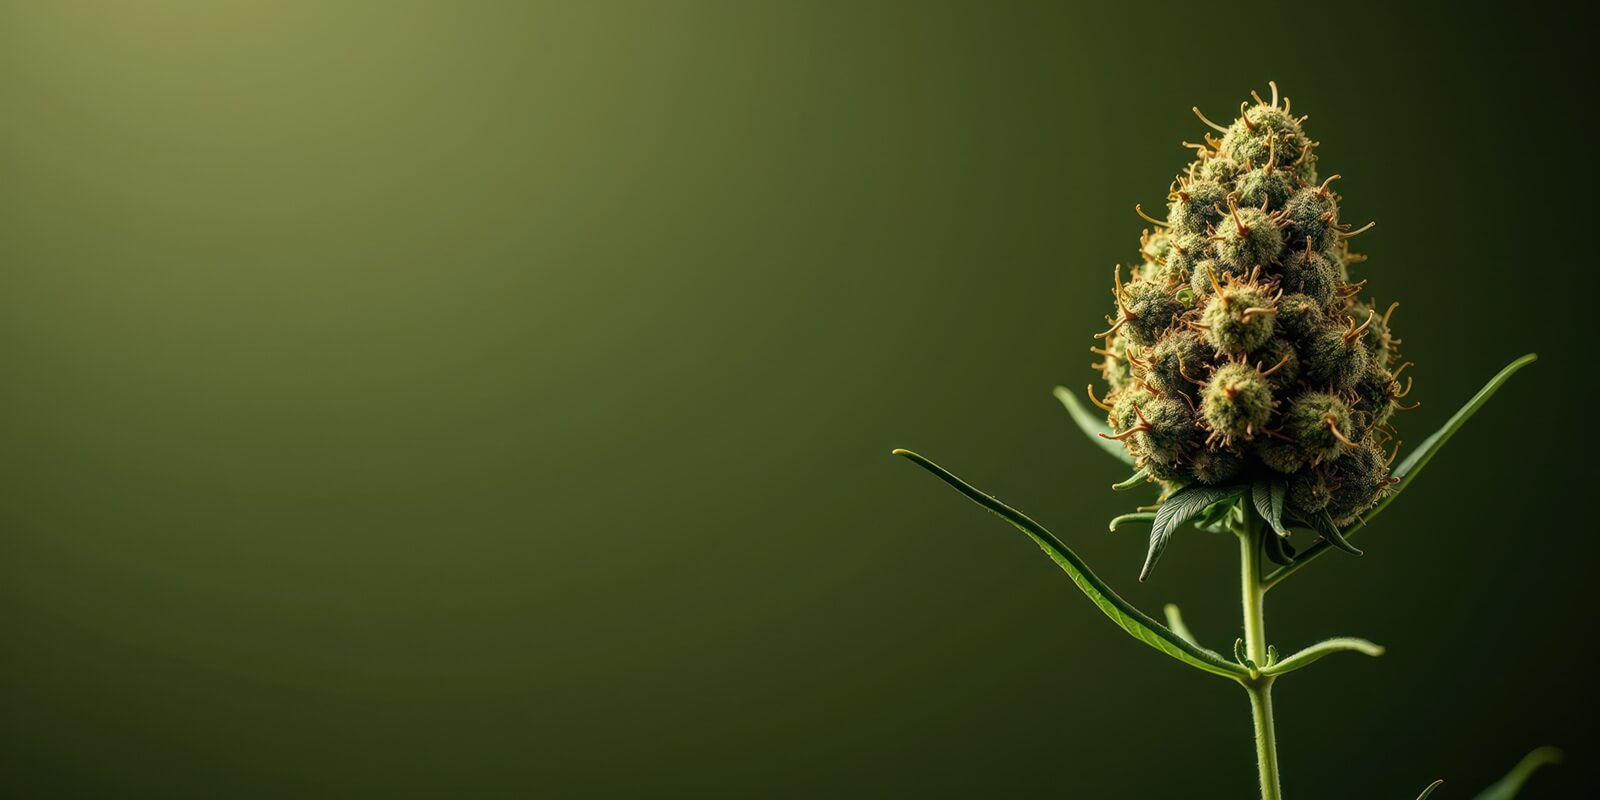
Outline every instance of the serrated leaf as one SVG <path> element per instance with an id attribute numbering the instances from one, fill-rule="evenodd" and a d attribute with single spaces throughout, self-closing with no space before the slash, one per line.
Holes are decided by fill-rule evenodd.
<path id="1" fill-rule="evenodd" d="M 1263 675 L 1280 675 L 1300 669 L 1330 654 L 1345 651 L 1356 652 L 1375 657 L 1382 655 L 1385 651 L 1382 647 L 1364 639 L 1349 637 L 1336 637 L 1310 646 L 1285 658 L 1262 670 Z"/>
<path id="2" fill-rule="evenodd" d="M 1033 540 L 1068 576 L 1079 589 L 1109 618 L 1131 636 L 1177 660 L 1208 673 L 1236 679 L 1248 675 L 1243 669 L 1192 643 L 1157 622 L 1120 597 L 1101 579 L 1090 570 L 1085 562 L 1044 527 L 989 495 L 984 494 L 928 459 L 907 450 L 895 450 L 894 454 L 904 456 L 936 476 L 974 502 L 1005 520 Z"/>
<path id="3" fill-rule="evenodd" d="M 1106 422 L 1104 415 L 1090 409 L 1076 394 L 1061 386 L 1056 386 L 1053 393 L 1066 408 L 1072 418 L 1090 440 L 1125 464 L 1132 465 L 1134 460 L 1121 443 L 1104 438 L 1099 434 L 1104 433 L 1110 436 L 1112 432 Z"/>
<path id="4" fill-rule="evenodd" d="M 1364 552 L 1350 544 L 1328 513 L 1324 510 L 1308 516 L 1307 522 L 1309 527 L 1319 533 L 1325 541 L 1335 548 L 1354 556 L 1361 557 Z"/>
<path id="5" fill-rule="evenodd" d="M 1178 526 L 1189 520 L 1211 504 L 1236 496 L 1244 491 L 1244 486 L 1221 487 L 1201 486 L 1192 486 L 1181 490 L 1171 496 L 1157 509 L 1150 538 L 1146 561 L 1138 578 L 1142 582 L 1146 580 L 1166 548 L 1171 535 Z"/>
<path id="6" fill-rule="evenodd" d="M 1287 488 L 1285 480 L 1279 479 L 1268 479 L 1263 477 L 1257 479 L 1252 488 L 1252 500 L 1257 512 L 1279 537 L 1288 537 L 1290 533 L 1281 520 Z"/>
<path id="7" fill-rule="evenodd" d="M 1406 457 L 1392 473 L 1400 480 L 1379 503 L 1359 517 L 1357 528 L 1364 526 L 1378 515 L 1406 489 L 1436 453 L 1488 400 L 1517 371 L 1537 360 L 1537 355 L 1530 353 L 1510 363 L 1493 377 L 1437 431 Z M 1263 579 L 1265 586 L 1269 588 L 1309 563 L 1328 549 L 1330 544 L 1318 542 L 1301 553 L 1294 564 L 1274 570 Z"/>
<path id="8" fill-rule="evenodd" d="M 1513 800 L 1524 784 L 1535 771 L 1544 765 L 1559 763 L 1563 757 L 1562 751 L 1555 747 L 1545 746 L 1536 749 L 1523 758 L 1507 775 L 1476 796 L 1475 800 Z"/>
<path id="9" fill-rule="evenodd" d="M 1206 506 L 1194 519 L 1193 523 L 1197 528 L 1215 533 L 1226 532 L 1234 521 L 1232 518 L 1238 498 L 1229 498 Z"/>
<path id="10" fill-rule="evenodd" d="M 1425 788 L 1422 793 L 1418 796 L 1417 800 L 1425 800 L 1444 782 L 1442 779 L 1438 779 Z"/>
<path id="11" fill-rule="evenodd" d="M 1155 516 L 1155 512 L 1135 512 L 1117 516 L 1110 521 L 1109 528 L 1110 532 L 1115 532 L 1120 525 L 1136 522 L 1150 522 L 1154 520 Z"/>

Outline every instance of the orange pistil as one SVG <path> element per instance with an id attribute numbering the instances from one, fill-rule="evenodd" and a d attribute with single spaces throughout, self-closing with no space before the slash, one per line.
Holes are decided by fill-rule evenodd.
<path id="1" fill-rule="evenodd" d="M 1325 417 L 1325 422 L 1333 436 L 1345 445 L 1352 448 L 1357 447 L 1357 444 L 1346 437 L 1339 429 L 1337 425 L 1337 418 L 1331 414 Z"/>
<path id="2" fill-rule="evenodd" d="M 1086 387 L 1087 395 L 1092 404 L 1108 412 L 1113 411 L 1113 406 L 1107 404 L 1096 398 L 1094 392 L 1094 386 L 1091 384 Z"/>

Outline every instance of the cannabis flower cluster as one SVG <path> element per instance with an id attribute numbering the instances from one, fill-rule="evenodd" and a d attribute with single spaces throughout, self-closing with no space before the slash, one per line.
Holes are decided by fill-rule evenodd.
<path id="1" fill-rule="evenodd" d="M 1238 484 L 1269 477 L 1287 484 L 1286 509 L 1305 520 L 1322 515 L 1343 526 L 1376 503 L 1389 485 L 1391 418 L 1411 386 L 1398 380 L 1403 369 L 1389 325 L 1395 304 L 1382 311 L 1361 293 L 1366 281 L 1351 282 L 1350 266 L 1365 259 L 1349 250 L 1350 226 L 1340 222 L 1340 196 L 1330 188 L 1337 175 L 1318 181 L 1316 148 L 1273 85 L 1271 100 L 1242 104 L 1238 118 L 1224 128 L 1195 113 L 1218 134 L 1190 146 L 1198 156 L 1171 186 L 1166 221 L 1144 217 L 1157 227 L 1141 235 L 1141 264 L 1124 280 L 1120 264 L 1114 272 L 1115 315 L 1095 352 L 1109 391 L 1096 404 L 1107 411 L 1112 438 L 1121 441 L 1144 474 L 1170 489 L 1189 484 Z"/>

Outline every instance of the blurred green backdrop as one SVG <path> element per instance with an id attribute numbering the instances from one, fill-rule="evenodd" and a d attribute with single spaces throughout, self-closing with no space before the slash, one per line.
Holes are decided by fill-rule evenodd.
<path id="1" fill-rule="evenodd" d="M 1123 471 L 1079 436 L 1048 390 L 1084 384 L 1113 264 L 1135 255 L 1138 202 L 1157 207 L 1201 128 L 1191 103 L 1220 118 L 1275 78 L 1321 142 L 1324 173 L 1342 172 L 1348 219 L 1381 221 L 1361 242 L 1375 296 L 1405 301 L 1397 317 L 1424 406 L 1401 421 L 1415 443 L 1511 357 L 1542 352 L 1363 540 L 1365 560 L 1326 558 L 1271 596 L 1268 632 L 1281 649 L 1352 633 L 1390 645 L 1384 659 L 1332 658 L 1279 688 L 1284 777 L 1292 798 L 1409 797 L 1441 775 L 1440 800 L 1469 797 L 1536 744 L 1566 746 L 1569 764 L 1539 776 L 1527 797 L 1566 797 L 1594 784 L 1590 566 L 1581 491 L 1561 474 L 1591 464 L 1593 425 L 1570 404 L 1592 354 L 1572 341 L 1591 298 L 1592 135 L 1577 118 L 1592 91 L 1564 67 L 1579 34 L 1578 5 L 1467 15 L 1368 5 L 1134 4 L 897 3 L 123 2 L 0 5 L 0 793 L 16 797 L 881 797 L 885 796 L 1250 797 L 1254 779 L 1247 700 L 1236 687 L 1182 668 L 1126 640 L 1025 540 L 887 450 L 914 447 L 1051 525 L 1136 603 L 1182 602 L 1199 636 L 1224 645 L 1237 634 L 1235 546 L 1194 531 L 1176 540 L 1156 580 L 1135 584 L 1143 537 L 1103 532 L 1131 500 L 1106 489 Z"/>

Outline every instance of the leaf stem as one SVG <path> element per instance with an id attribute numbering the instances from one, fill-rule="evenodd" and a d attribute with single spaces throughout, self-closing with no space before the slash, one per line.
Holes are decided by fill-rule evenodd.
<path id="1" fill-rule="evenodd" d="M 1265 588 L 1262 584 L 1260 561 L 1262 547 L 1261 536 L 1274 534 L 1264 532 L 1261 518 L 1252 509 L 1245 509 L 1244 522 L 1236 531 L 1241 542 L 1241 586 L 1246 656 L 1256 665 L 1250 677 L 1240 679 L 1251 700 L 1262 800 L 1281 800 L 1282 795 L 1278 770 L 1276 739 L 1271 697 L 1271 690 L 1276 676 L 1259 674 L 1256 670 L 1267 666 L 1267 647 L 1264 626 L 1264 608 Z"/>

